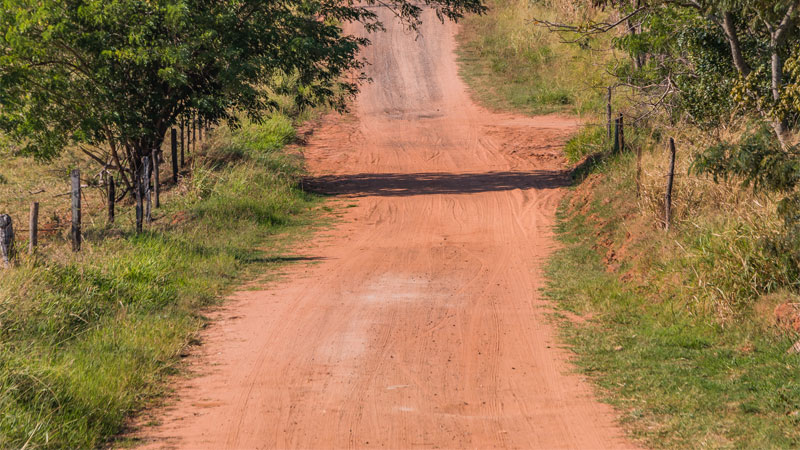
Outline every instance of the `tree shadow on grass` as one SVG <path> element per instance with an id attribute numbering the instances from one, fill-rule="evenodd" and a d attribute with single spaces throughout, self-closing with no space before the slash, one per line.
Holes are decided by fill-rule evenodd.
<path id="1" fill-rule="evenodd" d="M 620 152 L 601 151 L 587 156 L 570 171 L 570 175 L 573 185 L 579 185 L 590 175 L 596 171 L 613 157 L 620 154 Z"/>

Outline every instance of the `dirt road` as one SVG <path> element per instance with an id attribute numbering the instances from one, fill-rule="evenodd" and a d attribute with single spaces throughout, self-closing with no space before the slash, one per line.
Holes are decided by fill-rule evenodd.
<path id="1" fill-rule="evenodd" d="M 384 14 L 388 32 L 374 37 L 375 44 L 367 52 L 373 84 L 365 87 L 351 117 L 331 117 L 316 131 L 306 151 L 315 188 L 340 195 L 356 206 L 348 208 L 339 226 L 300 252 L 318 262 L 299 266 L 267 290 L 239 292 L 205 336 L 199 359 L 205 369 L 178 390 L 178 401 L 146 436 L 152 448 L 330 448 L 373 447 L 398 448 L 601 448 L 629 446 L 614 423 L 613 410 L 595 401 L 586 382 L 570 372 L 567 353 L 558 347 L 537 290 L 543 285 L 540 264 L 553 247 L 551 230 L 554 212 L 566 182 L 557 149 L 577 124 L 566 118 L 527 118 L 491 113 L 473 104 L 458 76 L 454 53 L 455 25 L 442 25 L 429 15 L 419 37 L 405 31 Z"/>

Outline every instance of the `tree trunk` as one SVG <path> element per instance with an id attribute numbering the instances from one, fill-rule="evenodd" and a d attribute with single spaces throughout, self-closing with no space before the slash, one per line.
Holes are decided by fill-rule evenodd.
<path id="1" fill-rule="evenodd" d="M 773 100 L 776 105 L 781 101 L 781 96 L 783 61 L 780 55 L 777 43 L 773 41 L 771 60 L 771 88 Z M 773 119 L 772 124 L 773 129 L 779 141 L 782 148 L 786 148 L 788 144 L 787 141 L 788 128 L 785 117 L 781 116 Z"/>
<path id="2" fill-rule="evenodd" d="M 782 73 L 784 62 L 780 53 L 787 36 L 791 29 L 794 23 L 794 15 L 797 7 L 797 3 L 792 3 L 788 8 L 779 25 L 774 28 L 768 26 L 770 33 L 771 69 L 771 88 L 773 100 L 777 106 L 781 99 L 782 77 Z M 782 148 L 786 148 L 788 144 L 788 128 L 786 118 L 782 115 L 773 119 L 773 128 Z"/>
<path id="3" fill-rule="evenodd" d="M 640 70 L 642 67 L 642 59 L 640 54 L 633 54 L 631 56 L 633 64 L 635 70 Z M 631 36 L 637 36 L 637 28 L 632 19 L 629 18 L 627 21 L 628 31 Z M 638 9 L 639 5 L 639 0 L 637 0 L 633 6 Z"/>
<path id="4" fill-rule="evenodd" d="M 771 68 L 771 91 L 773 100 L 776 105 L 781 101 L 782 73 L 784 63 L 780 54 L 780 48 L 793 21 L 795 6 L 791 5 L 788 9 L 781 23 L 776 27 L 766 24 L 770 34 Z M 721 24 L 725 37 L 729 44 L 734 65 L 740 76 L 747 77 L 752 70 L 743 57 L 733 14 L 726 11 L 723 15 L 723 20 Z M 784 117 L 771 118 L 773 130 L 783 149 L 787 146 L 788 134 L 788 126 Z M 768 116 L 768 111 L 761 111 L 762 116 Z"/>
<path id="5" fill-rule="evenodd" d="M 140 172 L 142 161 L 144 157 L 151 157 L 152 153 L 152 149 L 160 149 L 163 143 L 167 128 L 164 128 L 157 131 L 154 136 L 139 139 L 131 143 L 131 146 L 134 154 L 132 159 L 131 170 L 133 174 L 138 175 Z"/>
<path id="6" fill-rule="evenodd" d="M 724 12 L 722 26 L 725 36 L 729 44 L 734 65 L 741 76 L 745 77 L 749 75 L 752 70 L 745 60 L 742 53 L 737 31 L 735 27 L 734 16 L 729 12 Z"/>
<path id="7" fill-rule="evenodd" d="M 126 188 L 126 191 L 129 192 L 133 190 L 133 186 L 127 175 L 124 167 L 119 156 L 117 140 L 112 137 L 111 133 L 107 133 L 109 137 L 109 141 L 110 145 L 112 158 L 114 162 L 118 168 L 120 176 Z M 126 194 L 123 192 L 123 196 Z"/>

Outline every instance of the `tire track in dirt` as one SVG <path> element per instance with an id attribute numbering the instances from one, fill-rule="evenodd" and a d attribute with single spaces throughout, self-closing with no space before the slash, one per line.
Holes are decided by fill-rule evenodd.
<path id="1" fill-rule="evenodd" d="M 387 33 L 371 36 L 374 43 L 365 53 L 374 83 L 364 87 L 351 116 L 326 118 L 307 144 L 306 157 L 313 176 L 306 184 L 354 204 L 333 231 L 298 250 L 318 263 L 291 267 L 287 276 L 264 290 L 237 292 L 203 336 L 204 346 L 190 359 L 202 370 L 177 388 L 175 404 L 161 413 L 161 424 L 142 433 L 150 448 L 228 449 L 249 448 L 596 448 L 631 447 L 615 424 L 612 408 L 597 402 L 585 380 L 569 371 L 568 353 L 559 348 L 538 291 L 543 285 L 541 264 L 553 248 L 551 228 L 556 207 L 568 182 L 559 153 L 564 141 L 578 127 L 575 120 L 551 116 L 532 118 L 489 112 L 472 103 L 457 73 L 453 24 L 442 25 L 428 12 L 419 37 L 403 30 L 386 11 L 375 9 L 387 25 Z"/>

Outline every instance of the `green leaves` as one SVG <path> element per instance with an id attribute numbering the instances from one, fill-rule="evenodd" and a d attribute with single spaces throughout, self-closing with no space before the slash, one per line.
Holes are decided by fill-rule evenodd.
<path id="1" fill-rule="evenodd" d="M 234 111 L 244 111 L 256 120 L 271 102 L 268 95 L 276 74 L 287 74 L 299 80 L 294 95 L 300 105 L 330 104 L 342 110 L 365 77 L 358 74 L 363 63 L 356 54 L 369 41 L 342 33 L 342 23 L 361 22 L 369 30 L 381 29 L 375 15 L 366 7 L 376 5 L 374 0 L 367 1 L 363 8 L 345 0 L 225 0 L 221 1 L 193 0 L 5 0 L 0 16 L 0 129 L 22 144 L 25 152 L 45 159 L 69 144 L 86 144 L 98 148 L 125 149 L 125 153 L 108 159 L 124 161 L 119 170 L 133 172 L 141 156 L 159 147 L 166 131 L 190 110 L 206 122 L 235 121 Z M 425 0 L 443 17 L 456 19 L 466 12 L 483 12 L 480 0 Z M 421 8 L 404 0 L 388 2 L 412 28 L 418 21 Z M 344 79 L 354 70 L 356 78 Z"/>

